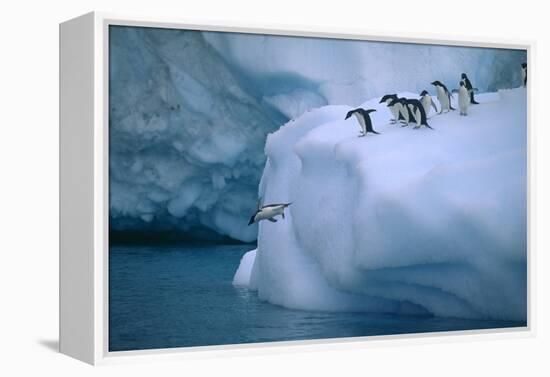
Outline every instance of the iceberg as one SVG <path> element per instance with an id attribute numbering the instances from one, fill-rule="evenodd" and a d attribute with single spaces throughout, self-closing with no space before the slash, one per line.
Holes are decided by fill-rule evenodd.
<path id="1" fill-rule="evenodd" d="M 210 240 L 226 237 L 252 243 L 258 235 L 257 225 L 247 226 L 248 220 L 256 205 L 257 189 L 266 161 L 264 150 L 267 136 L 289 121 L 311 110 L 329 105 L 359 105 L 366 99 L 401 90 L 416 92 L 429 88 L 429 83 L 436 78 L 450 85 L 458 81 L 461 72 L 466 72 L 481 92 L 520 86 L 521 80 L 519 65 L 525 60 L 525 51 L 425 45 L 417 45 L 318 38 L 307 38 L 119 26 L 111 26 L 109 62 L 110 225 L 113 232 L 130 230 L 136 233 L 169 231 Z"/>
<path id="2" fill-rule="evenodd" d="M 365 311 L 478 319 L 527 320 L 527 133 L 526 92 L 524 87 L 476 95 L 480 105 L 470 106 L 469 116 L 459 116 L 457 111 L 430 116 L 429 123 L 435 129 L 404 127 L 389 124 L 390 114 L 385 106 L 378 104 L 378 98 L 362 103 L 360 107 L 377 109 L 371 116 L 374 128 L 382 134 L 359 137 L 359 125 L 354 117 L 343 120 L 351 106 L 329 105 L 304 113 L 268 136 L 265 148 L 267 160 L 259 186 L 259 195 L 266 202 L 292 202 L 284 219 L 274 223 L 264 221 L 259 224 L 257 250 L 246 253 L 236 273 L 234 283 L 256 291 L 261 299 L 293 309 L 336 311 Z M 417 97 L 415 93 L 400 93 L 408 97 Z"/>

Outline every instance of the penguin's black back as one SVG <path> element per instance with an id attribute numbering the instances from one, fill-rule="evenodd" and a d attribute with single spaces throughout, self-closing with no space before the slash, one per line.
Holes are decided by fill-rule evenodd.
<path id="1" fill-rule="evenodd" d="M 427 117 L 426 113 L 422 104 L 419 100 L 415 99 L 408 99 L 407 101 L 407 105 L 411 103 L 414 107 L 415 112 L 418 109 L 420 111 L 421 117 L 421 125 L 423 125 L 430 127 L 427 122 Z M 412 114 L 414 120 L 415 118 L 413 113 L 413 115 Z M 411 112 L 409 108 L 409 112 L 411 115 Z"/>
<path id="2" fill-rule="evenodd" d="M 471 90 L 473 87 L 470 81 L 466 76 L 463 80 L 465 84 L 465 86 L 467 90 Z"/>

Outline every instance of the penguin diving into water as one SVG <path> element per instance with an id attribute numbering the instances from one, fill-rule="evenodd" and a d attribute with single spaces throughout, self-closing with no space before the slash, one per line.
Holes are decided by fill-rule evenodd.
<path id="1" fill-rule="evenodd" d="M 271 222 L 278 222 L 274 217 L 278 215 L 281 215 L 283 219 L 285 218 L 284 209 L 291 205 L 291 203 L 275 204 L 262 205 L 261 202 L 261 197 L 260 199 L 257 211 L 250 219 L 248 226 L 258 222 L 262 220 L 267 220 Z"/>
<path id="2" fill-rule="evenodd" d="M 362 133 L 358 136 L 361 137 L 365 136 L 369 132 L 376 134 L 380 134 L 373 129 L 369 113 L 377 111 L 375 109 L 371 109 L 365 110 L 361 108 L 357 108 L 348 112 L 345 118 L 346 121 L 349 118 L 354 114 L 356 118 L 360 125 Z"/>
<path id="3" fill-rule="evenodd" d="M 527 63 L 522 63 L 521 65 L 521 69 L 522 79 L 523 87 L 526 87 L 527 85 Z"/>
<path id="4" fill-rule="evenodd" d="M 440 115 L 445 109 L 448 112 L 452 110 L 457 110 L 452 107 L 451 102 L 451 97 L 452 95 L 444 84 L 439 81 L 436 80 L 431 83 L 432 86 L 433 84 L 436 88 L 437 93 L 437 97 L 440 103 L 441 109 L 439 113 Z"/>
<path id="5" fill-rule="evenodd" d="M 434 108 L 435 112 L 438 113 L 437 107 L 436 106 L 432 98 L 426 90 L 424 90 L 420 95 L 420 100 L 424 108 L 426 115 L 428 115 L 430 111 L 430 106 Z"/>
<path id="6" fill-rule="evenodd" d="M 467 73 L 462 73 L 461 76 L 461 81 L 464 81 L 465 86 L 468 91 L 469 91 L 470 95 L 470 103 L 473 104 L 480 104 L 474 100 L 474 92 L 478 90 L 477 89 L 473 87 L 471 83 L 466 74 Z"/>

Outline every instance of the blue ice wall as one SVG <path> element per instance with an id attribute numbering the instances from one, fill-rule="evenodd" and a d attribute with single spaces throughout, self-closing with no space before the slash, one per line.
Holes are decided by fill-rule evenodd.
<path id="1" fill-rule="evenodd" d="M 461 72 L 467 72 L 475 86 L 484 91 L 520 86 L 520 64 L 527 59 L 524 51 L 416 45 L 222 33 L 127 27 L 110 27 L 110 218 L 112 231 L 173 231 L 204 238 L 225 236 L 244 241 L 253 241 L 257 233 L 255 226 L 247 226 L 247 221 L 256 204 L 258 185 L 265 163 L 264 146 L 267 134 L 276 130 L 287 121 L 310 109 L 328 104 L 356 105 L 387 92 L 431 90 L 429 82 L 439 79 L 450 88 L 456 87 Z"/>

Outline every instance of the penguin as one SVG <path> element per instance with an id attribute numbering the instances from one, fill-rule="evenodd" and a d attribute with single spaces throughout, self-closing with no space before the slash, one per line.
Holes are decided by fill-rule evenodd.
<path id="1" fill-rule="evenodd" d="M 528 78 L 527 71 L 527 63 L 522 63 L 521 65 L 521 69 L 522 79 L 523 87 L 526 87 L 527 85 L 527 76 Z"/>
<path id="2" fill-rule="evenodd" d="M 473 87 L 469 79 L 466 74 L 467 73 L 462 73 L 461 76 L 461 81 L 464 81 L 465 86 L 468 91 L 469 91 L 470 97 L 470 103 L 473 104 L 479 104 L 474 98 L 474 93 L 476 89 L 474 88 Z"/>
<path id="3" fill-rule="evenodd" d="M 399 111 L 393 106 L 389 105 L 391 101 L 398 98 L 396 94 L 387 94 L 389 95 L 384 95 L 379 102 L 380 103 L 385 103 L 388 107 L 390 111 L 393 116 L 394 117 L 390 120 L 391 124 L 395 124 L 399 119 Z"/>
<path id="4" fill-rule="evenodd" d="M 420 95 L 420 100 L 424 108 L 426 115 L 428 115 L 430 111 L 430 106 L 434 108 L 435 112 L 438 113 L 437 107 L 436 106 L 432 98 L 426 90 L 424 90 Z"/>
<path id="5" fill-rule="evenodd" d="M 451 100 L 451 98 L 452 94 L 448 91 L 447 87 L 439 81 L 435 81 L 430 84 L 435 86 L 437 91 L 437 97 L 440 103 L 441 109 L 439 113 L 440 115 L 446 108 L 447 112 L 448 112 L 452 110 L 457 110 L 452 107 Z"/>
<path id="6" fill-rule="evenodd" d="M 426 113 L 423 105 L 420 100 L 414 99 L 409 99 L 405 101 L 407 107 L 413 115 L 414 119 L 417 124 L 413 129 L 418 129 L 423 125 L 433 130 L 433 128 L 427 124 L 427 118 Z"/>
<path id="7" fill-rule="evenodd" d="M 361 137 L 365 136 L 369 132 L 376 134 L 380 134 L 373 129 L 369 113 L 377 111 L 375 109 L 371 109 L 365 110 L 361 108 L 357 108 L 348 112 L 345 118 L 345 121 L 353 115 L 356 117 L 361 127 L 361 132 L 363 133 L 358 136 Z"/>
<path id="8" fill-rule="evenodd" d="M 263 206 L 261 204 L 261 200 L 260 198 L 258 209 L 254 215 L 253 214 L 248 224 L 249 226 L 262 220 L 267 220 L 271 222 L 278 222 L 274 217 L 278 215 L 281 215 L 283 219 L 285 218 L 284 213 L 284 209 L 291 205 L 291 203 L 275 204 L 271 204 Z"/>
<path id="9" fill-rule="evenodd" d="M 470 104 L 471 100 L 470 92 L 467 88 L 466 82 L 462 79 L 460 82 L 460 87 L 458 90 L 454 89 L 453 92 L 458 92 L 458 100 L 460 112 L 461 117 L 462 116 L 466 116 L 468 111 L 468 108 Z"/>
<path id="10" fill-rule="evenodd" d="M 406 99 L 404 98 L 394 98 L 388 105 L 395 109 L 396 109 L 399 118 L 403 123 L 403 127 L 407 126 L 410 120 L 409 113 L 407 110 L 405 103 Z"/>
<path id="11" fill-rule="evenodd" d="M 408 126 L 411 121 L 415 119 L 414 115 L 411 111 L 407 105 L 407 101 L 409 100 L 403 97 L 402 98 L 398 98 L 391 101 L 389 106 L 392 106 L 396 108 L 399 114 L 399 118 L 402 123 L 402 127 L 404 127 Z"/>

